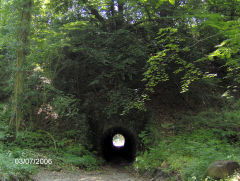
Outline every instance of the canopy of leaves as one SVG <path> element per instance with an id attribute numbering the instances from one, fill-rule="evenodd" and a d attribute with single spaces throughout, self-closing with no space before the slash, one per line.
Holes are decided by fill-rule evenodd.
<path id="1" fill-rule="evenodd" d="M 224 91 L 228 91 L 236 96 L 240 79 L 239 74 L 239 42 L 240 37 L 239 20 L 240 4 L 238 0 L 211 0 L 207 1 L 199 0 L 143 0 L 139 1 L 119 0 L 67 1 L 35 0 L 32 8 L 31 31 L 29 37 L 30 45 L 27 49 L 27 57 L 23 68 L 25 72 L 24 85 L 24 94 L 22 98 L 25 123 L 37 128 L 41 123 L 45 128 L 62 127 L 83 127 L 104 125 L 104 121 L 135 120 L 135 124 L 141 125 L 146 121 L 143 115 L 148 108 L 146 97 L 160 96 L 165 97 L 176 95 L 181 99 L 188 100 L 197 98 L 199 104 L 212 103 L 212 97 L 221 95 Z M 12 1 L 2 1 L 1 8 L 0 69 L 1 67 L 0 100 L 7 100 L 13 94 L 13 81 L 16 71 L 15 65 L 16 55 L 16 48 L 19 47 L 18 40 L 19 25 L 20 19 L 18 14 L 20 10 L 16 11 L 18 4 Z M 204 96 L 198 96 L 204 91 Z M 10 18 L 9 13 L 13 13 Z M 190 100 L 189 104 L 193 104 Z"/>

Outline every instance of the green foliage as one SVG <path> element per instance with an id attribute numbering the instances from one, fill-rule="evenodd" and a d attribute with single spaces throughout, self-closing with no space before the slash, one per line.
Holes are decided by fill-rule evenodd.
<path id="1" fill-rule="evenodd" d="M 20 132 L 14 143 L 22 148 L 28 148 L 32 149 L 41 148 L 47 148 L 52 147 L 53 149 L 51 150 L 54 150 L 55 144 L 55 140 L 52 140 L 52 139 L 49 135 L 44 132 L 41 132 L 41 129 L 40 131 L 36 131 L 34 132 L 28 131 Z"/>
<path id="2" fill-rule="evenodd" d="M 98 158 L 92 153 L 85 149 L 82 145 L 75 144 L 71 144 L 67 146 L 66 146 L 62 149 L 60 153 L 61 157 L 60 159 L 65 163 L 73 165 L 82 169 L 90 170 L 94 170 L 98 169 L 98 166 L 102 164 L 103 161 L 99 158 Z"/>
<path id="3" fill-rule="evenodd" d="M 233 160 L 240 161 L 239 146 L 240 135 L 239 134 L 240 127 L 239 118 L 239 100 L 228 100 L 221 109 L 213 108 L 197 113 L 188 112 L 180 116 L 176 122 L 163 123 L 160 128 L 156 126 L 156 121 L 151 121 L 145 130 L 138 137 L 144 142 L 145 150 L 138 155 L 134 164 L 135 168 L 140 171 L 151 171 L 158 167 L 167 173 L 175 172 L 180 174 L 183 180 L 204 180 L 207 167 L 213 162 L 217 160 Z"/>
<path id="4" fill-rule="evenodd" d="M 138 156 L 134 164 L 136 169 L 143 170 L 149 170 L 160 167 L 164 161 L 170 166 L 162 169 L 166 172 L 173 171 L 177 172 L 181 174 L 182 179 L 187 180 L 200 180 L 204 178 L 206 169 L 213 161 L 220 160 L 224 160 L 229 159 L 239 161 L 240 159 L 240 155 L 238 151 L 238 148 L 233 145 L 228 144 L 226 141 L 219 139 L 214 132 L 210 129 L 200 129 L 188 134 L 184 133 L 176 136 L 171 136 L 167 138 L 162 138 L 159 142 L 158 146 L 154 147 Z"/>
<path id="5" fill-rule="evenodd" d="M 15 158 L 17 157 L 14 157 L 10 154 L 6 152 L 3 153 L 1 149 L 0 157 L 1 161 L 0 162 L 0 179 L 3 180 L 30 180 L 29 175 L 36 173 L 36 169 L 35 166 L 26 164 L 15 164 Z"/>
<path id="6" fill-rule="evenodd" d="M 104 109 L 106 113 L 108 118 L 109 118 L 114 115 L 127 115 L 132 109 L 136 109 L 144 111 L 146 111 L 146 109 L 143 101 L 139 95 L 138 94 L 137 89 L 134 90 L 130 89 L 126 89 L 125 91 L 123 87 L 121 91 L 116 90 L 114 91 L 110 91 L 108 94 L 110 102 L 110 104 L 105 107 L 107 108 Z"/>
<path id="7" fill-rule="evenodd" d="M 99 161 L 96 158 L 96 157 L 90 154 L 81 156 L 81 157 L 71 154 L 65 153 L 61 158 L 61 160 L 65 162 L 66 163 L 71 164 L 82 169 L 91 170 L 95 170 L 97 169 L 99 165 Z"/>
<path id="8" fill-rule="evenodd" d="M 240 26 L 239 23 L 236 26 L 235 23 L 230 23 L 233 25 L 228 25 L 231 27 L 230 30 L 226 31 L 225 32 L 228 37 L 229 38 L 225 40 L 220 44 L 216 46 L 216 50 L 209 55 L 209 59 L 212 60 L 215 58 L 213 57 L 225 60 L 225 65 L 227 68 L 227 73 L 226 78 L 231 80 L 232 79 L 235 81 L 233 82 L 239 83 L 239 79 L 238 74 L 239 74 L 238 70 L 239 64 L 238 58 L 239 60 L 239 46 L 240 36 L 240 32 L 238 31 Z"/>
<path id="9" fill-rule="evenodd" d="M 17 164 L 15 163 L 15 159 L 22 158 L 26 158 L 35 157 L 36 159 L 36 154 L 32 154 L 29 150 L 23 149 L 17 146 L 16 145 L 12 147 L 7 144 L 3 144 L 2 140 L 1 142 L 0 140 L 0 180 L 30 180 L 30 175 L 36 173 L 36 167 L 35 165 L 27 164 Z M 2 132 L 2 126 L 0 132 L 1 133 L 3 133 L 4 137 L 4 138 L 8 138 L 6 134 Z M 2 120 L 1 122 L 1 127 L 2 125 Z"/>
<path id="10" fill-rule="evenodd" d="M 148 89 L 149 90 L 153 91 L 153 89 L 152 88 L 157 86 L 160 82 L 168 81 L 169 79 L 169 74 L 168 76 L 169 70 L 171 68 L 170 64 L 173 62 L 178 64 L 181 65 L 187 64 L 185 61 L 178 56 L 178 52 L 180 51 L 179 44 L 178 44 L 174 42 L 179 42 L 183 40 L 176 37 L 177 30 L 178 29 L 169 27 L 170 28 L 163 28 L 159 30 L 159 35 L 157 38 L 159 47 L 160 45 L 162 50 L 163 51 L 156 52 L 158 53 L 154 56 L 150 57 L 148 61 L 149 66 L 147 71 L 144 73 L 145 79 L 143 80 L 148 81 L 146 85 Z M 183 71 L 182 67 L 174 71 L 177 73 Z M 191 66 L 190 64 L 189 67 Z"/>
<path id="11" fill-rule="evenodd" d="M 31 21 L 32 27 L 29 37 L 31 46 L 26 48 L 27 57 L 24 65 L 21 70 L 27 73 L 24 79 L 24 92 L 19 99 L 20 104 L 16 107 L 21 109 L 23 114 L 20 134 L 14 143 L 15 134 L 7 130 L 8 122 L 13 114 L 8 105 L 0 105 L 0 139 L 4 141 L 5 146 L 15 146 L 23 148 L 57 150 L 62 157 L 62 161 L 83 168 L 95 169 L 99 163 L 94 154 L 86 150 L 91 148 L 90 139 L 95 140 L 95 136 L 101 131 L 104 126 L 117 120 L 126 121 L 127 125 L 141 131 L 153 106 L 147 99 L 153 95 L 167 100 L 166 105 L 171 103 L 169 99 L 179 99 L 185 109 L 193 108 L 197 105 L 207 108 L 211 104 L 216 107 L 221 107 L 222 111 L 208 110 L 197 115 L 185 116 L 175 124 L 170 122 L 154 123 L 161 125 L 161 129 L 169 130 L 168 135 L 173 135 L 177 133 L 177 137 L 162 138 L 157 129 L 149 123 L 139 136 L 145 146 L 150 148 L 138 158 L 139 168 L 145 168 L 150 169 L 156 167 L 165 160 L 171 165 L 169 169 L 179 171 L 184 178 L 201 178 L 205 167 L 209 160 L 213 160 L 213 154 L 220 150 L 218 158 L 225 158 L 224 147 L 227 155 L 231 153 L 229 143 L 234 144 L 239 140 L 239 103 L 230 104 L 233 99 L 239 96 L 239 41 L 239 0 L 211 0 L 207 1 L 197 0 L 186 0 L 182 1 L 170 0 L 112 1 L 108 0 L 80 1 L 39 1 L 34 2 Z M 21 22 L 22 1 L 1 1 L 0 34 L 0 101 L 7 101 L 13 95 L 13 78 L 18 70 L 14 65 L 17 59 L 17 49 L 23 45 L 19 41 L 19 32 L 26 28 Z M 226 111 L 224 103 L 229 104 L 230 109 Z M 159 104 L 166 104 L 159 101 L 155 101 Z M 225 91 L 223 98 L 219 96 Z M 182 97 L 178 92 L 185 93 Z M 238 154 L 233 153 L 238 160 Z M 159 138 L 164 141 L 158 143 Z M 168 93 L 165 97 L 164 91 Z"/>
<path id="12" fill-rule="evenodd" d="M 68 96 L 62 95 L 60 95 L 53 99 L 53 100 L 52 104 L 53 108 L 60 118 L 61 119 L 70 120 L 76 118 L 78 116 L 79 112 L 78 105 L 79 105 L 78 101 L 80 100 L 76 99 L 73 95 L 66 95 Z"/>
<path id="13" fill-rule="evenodd" d="M 9 104 L 5 103 L 1 103 L 0 106 L 0 120 L 3 124 L 8 122 L 11 116 L 11 113 Z"/>
<path id="14" fill-rule="evenodd" d="M 189 89 L 189 85 L 194 82 L 200 79 L 214 78 L 217 74 L 211 74 L 208 72 L 203 72 L 198 66 L 198 62 L 202 60 L 189 60 L 190 56 L 186 54 L 190 53 L 190 47 L 186 46 L 182 48 L 182 45 L 189 43 L 184 39 L 189 37 L 180 37 L 178 32 L 179 30 L 175 28 L 167 27 L 169 28 L 160 28 L 157 39 L 159 48 L 162 51 L 158 51 L 155 56 L 151 56 L 147 63 L 148 63 L 148 69 L 144 74 L 145 78 L 142 80 L 147 81 L 146 85 L 146 89 L 152 92 L 154 91 L 154 87 L 156 87 L 162 82 L 170 81 L 173 82 L 173 81 L 181 87 L 181 93 L 187 92 Z"/>
<path id="15" fill-rule="evenodd" d="M 2 101 L 6 101 L 10 96 L 12 92 L 12 79 L 8 77 L 11 73 L 12 69 L 12 63 L 10 57 L 8 60 L 7 55 L 1 55 L 5 57 L 0 57 L 0 80 L 1 78 L 0 87 L 0 100 Z M 0 49 L 1 54 L 5 54 L 2 52 L 5 50 Z"/>
<path id="16" fill-rule="evenodd" d="M 207 128 L 211 128 L 213 132 L 217 135 L 218 135 L 219 139 L 226 139 L 231 143 L 237 143 L 240 138 L 239 131 L 240 127 L 239 126 L 239 113 L 238 109 L 234 110 L 225 110 L 221 112 L 217 112 L 216 110 L 210 110 L 205 112 L 201 112 L 201 113 L 195 116 L 183 116 L 182 120 L 178 123 L 177 124 L 179 125 L 178 129 L 180 130 L 187 127 L 182 125 L 186 124 L 190 126 L 186 128 L 190 130 L 189 131 L 193 129 Z"/>

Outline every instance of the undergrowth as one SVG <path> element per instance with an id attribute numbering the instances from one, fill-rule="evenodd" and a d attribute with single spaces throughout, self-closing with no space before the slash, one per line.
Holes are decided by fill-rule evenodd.
<path id="1" fill-rule="evenodd" d="M 138 155 L 134 164 L 135 169 L 141 172 L 150 171 L 159 168 L 170 176 L 174 181 L 174 175 L 180 175 L 182 180 L 187 181 L 203 180 L 207 179 L 205 174 L 208 167 L 212 162 L 219 160 L 232 160 L 240 162 L 240 153 L 239 149 L 240 133 L 239 101 L 230 108 L 223 111 L 211 110 L 199 113 L 200 114 L 194 115 L 194 114 L 182 116 L 182 119 L 178 120 L 172 128 L 173 134 L 165 134 L 164 131 L 157 129 L 150 125 L 150 130 L 144 132 L 139 136 L 143 141 L 145 143 L 146 149 Z M 154 136 L 159 140 L 152 141 L 153 135 L 151 134 L 158 134 Z M 162 132 L 164 136 L 161 136 Z M 225 180 L 231 180 L 230 178 Z"/>
<path id="2" fill-rule="evenodd" d="M 142 170 L 149 170 L 160 167 L 165 160 L 169 166 L 166 168 L 164 168 L 166 172 L 171 171 L 179 172 L 184 180 L 199 180 L 204 178 L 207 167 L 213 162 L 217 160 L 233 160 L 240 161 L 240 155 L 239 148 L 232 145 L 223 140 L 219 140 L 214 133 L 210 130 L 203 129 L 201 130 L 197 130 L 192 133 L 188 134 L 184 134 L 170 137 L 166 139 L 161 140 L 157 147 L 152 148 L 144 153 L 137 157 L 135 164 L 135 168 Z"/>
<path id="3" fill-rule="evenodd" d="M 91 152 L 77 140 L 72 139 L 72 135 L 67 131 L 57 135 L 43 130 L 39 130 L 31 131 L 30 129 L 19 132 L 18 136 L 15 139 L 15 135 L 12 132 L 8 130 L 8 122 L 10 117 L 10 113 L 7 108 L 7 105 L 3 104 L 0 104 L 0 180 L 5 181 L 13 181 L 17 180 L 26 181 L 31 180 L 31 175 L 35 174 L 39 168 L 46 168 L 50 170 L 58 171 L 64 169 L 69 170 L 82 169 L 91 170 L 95 170 L 104 162 L 100 158 L 96 157 L 96 154 Z M 14 159 L 25 159 L 23 158 L 44 159 L 50 159 L 52 160 L 51 164 L 16 164 Z"/>

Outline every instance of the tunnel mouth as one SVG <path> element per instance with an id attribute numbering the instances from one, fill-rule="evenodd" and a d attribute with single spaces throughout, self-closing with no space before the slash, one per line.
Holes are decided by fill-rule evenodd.
<path id="1" fill-rule="evenodd" d="M 134 161 L 136 154 L 136 138 L 132 132 L 128 129 L 123 127 L 114 127 L 105 131 L 101 139 L 101 149 L 103 158 L 108 162 L 117 163 L 115 164 L 122 163 L 130 163 Z"/>

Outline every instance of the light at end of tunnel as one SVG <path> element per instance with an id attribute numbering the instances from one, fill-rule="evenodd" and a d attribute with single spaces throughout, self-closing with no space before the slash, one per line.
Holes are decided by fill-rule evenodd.
<path id="1" fill-rule="evenodd" d="M 123 147 L 124 147 L 125 143 L 125 139 L 123 135 L 119 134 L 118 134 L 114 135 L 114 136 L 112 140 L 113 146 L 118 148 Z"/>

